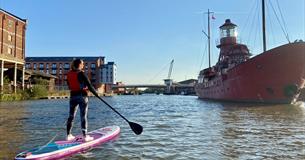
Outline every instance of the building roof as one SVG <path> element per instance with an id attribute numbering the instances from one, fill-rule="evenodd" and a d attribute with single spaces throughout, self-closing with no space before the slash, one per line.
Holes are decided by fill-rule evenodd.
<path id="1" fill-rule="evenodd" d="M 53 75 L 44 73 L 39 71 L 35 71 L 26 69 L 24 70 L 25 74 L 30 75 L 35 75 L 40 77 L 51 78 L 57 79 L 57 77 Z M 12 74 L 13 76 L 14 72 L 14 68 L 10 68 L 6 71 L 8 74 Z M 22 69 L 18 68 L 17 71 L 17 75 L 22 75 Z"/>
<path id="2" fill-rule="evenodd" d="M 236 27 L 238 25 L 236 25 L 233 23 L 232 23 L 230 19 L 226 19 L 224 24 L 218 28 L 222 29 L 224 27 L 228 27 L 228 26 L 232 27 Z"/>
<path id="3" fill-rule="evenodd" d="M 190 79 L 183 81 L 177 83 L 182 84 L 190 84 L 198 82 L 197 81 L 197 79 Z"/>
<path id="4" fill-rule="evenodd" d="M 111 66 L 115 66 L 117 65 L 113 62 L 108 62 L 107 64 L 103 64 L 102 67 L 103 68 L 110 68 Z"/>
<path id="5" fill-rule="evenodd" d="M 85 62 L 88 61 L 95 61 L 100 58 L 103 60 L 104 60 L 104 57 L 26 57 L 25 60 L 27 62 L 41 62 L 45 61 L 44 62 L 48 61 L 52 62 L 61 61 L 67 62 L 65 61 L 71 61 L 75 59 L 81 59 L 85 61 Z"/>
<path id="6" fill-rule="evenodd" d="M 57 79 L 57 77 L 49 74 L 47 74 L 43 72 L 31 70 L 27 70 L 26 68 L 25 73 L 27 73 L 31 75 L 39 75 L 37 76 L 52 78 Z"/>
<path id="7" fill-rule="evenodd" d="M 25 24 L 27 20 L 25 19 L 23 19 L 9 12 L 4 10 L 1 8 L 0 7 L 0 12 L 2 12 L 11 16 L 18 20 L 23 21 Z"/>

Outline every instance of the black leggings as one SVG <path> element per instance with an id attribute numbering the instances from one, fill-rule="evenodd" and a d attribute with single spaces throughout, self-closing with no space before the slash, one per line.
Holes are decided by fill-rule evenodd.
<path id="1" fill-rule="evenodd" d="M 82 134 L 85 136 L 87 133 L 87 125 L 88 127 L 87 121 L 88 103 L 88 97 L 86 96 L 71 96 L 70 99 L 70 107 L 69 116 L 67 122 L 67 134 L 68 136 L 71 132 L 73 126 L 73 122 L 77 111 L 79 105 L 80 110 L 81 124 Z"/>

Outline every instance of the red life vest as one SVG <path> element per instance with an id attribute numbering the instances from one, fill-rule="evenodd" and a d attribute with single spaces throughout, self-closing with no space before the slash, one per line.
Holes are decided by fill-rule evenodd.
<path id="1" fill-rule="evenodd" d="M 87 94 L 88 90 L 88 88 L 89 87 L 85 86 L 85 84 L 79 82 L 78 75 L 79 72 L 80 74 L 80 71 L 74 71 L 72 70 L 68 72 L 67 75 L 68 86 L 71 92 L 81 92 L 85 91 Z"/>

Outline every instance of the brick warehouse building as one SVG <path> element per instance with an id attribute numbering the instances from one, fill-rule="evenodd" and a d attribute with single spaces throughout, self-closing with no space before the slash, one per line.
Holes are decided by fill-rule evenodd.
<path id="1" fill-rule="evenodd" d="M 64 87 L 64 89 L 67 89 L 67 72 L 70 70 L 73 59 L 78 58 L 84 60 L 85 66 L 84 64 L 84 69 L 86 74 L 96 89 L 100 92 L 104 92 L 103 90 L 104 86 L 101 83 L 100 67 L 104 64 L 104 57 L 26 57 L 25 61 L 26 61 L 25 69 L 32 70 L 43 72 L 57 77 L 55 81 L 55 85 L 58 86 Z"/>
<path id="2" fill-rule="evenodd" d="M 0 83 L 1 91 L 3 90 L 4 80 L 4 71 L 5 71 L 11 68 L 14 68 L 14 76 L 13 83 L 14 89 L 16 92 L 17 82 L 17 69 L 23 70 L 22 71 L 22 81 L 20 85 L 24 88 L 24 74 L 25 70 L 24 66 L 25 50 L 25 34 L 27 22 L 26 20 L 18 17 L 4 10 L 0 9 L 0 28 L 1 26 L 0 35 L 0 70 L 1 68 L 0 75 Z"/>

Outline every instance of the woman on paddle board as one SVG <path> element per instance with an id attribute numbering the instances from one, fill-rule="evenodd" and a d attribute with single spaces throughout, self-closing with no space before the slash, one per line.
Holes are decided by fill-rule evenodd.
<path id="1" fill-rule="evenodd" d="M 98 95 L 95 90 L 88 78 L 83 71 L 84 64 L 83 60 L 79 59 L 75 59 L 72 63 L 71 68 L 67 75 L 67 81 L 70 91 L 70 99 L 69 103 L 70 105 L 69 116 L 67 122 L 67 135 L 66 140 L 70 141 L 74 139 L 75 138 L 71 133 L 72 128 L 74 119 L 77 111 L 78 105 L 80 109 L 81 123 L 81 128 L 83 136 L 85 140 L 85 141 L 89 141 L 93 140 L 93 137 L 90 137 L 87 133 L 87 129 L 88 125 L 87 121 L 88 103 L 88 91 L 91 91 L 95 96 L 99 96 Z"/>

